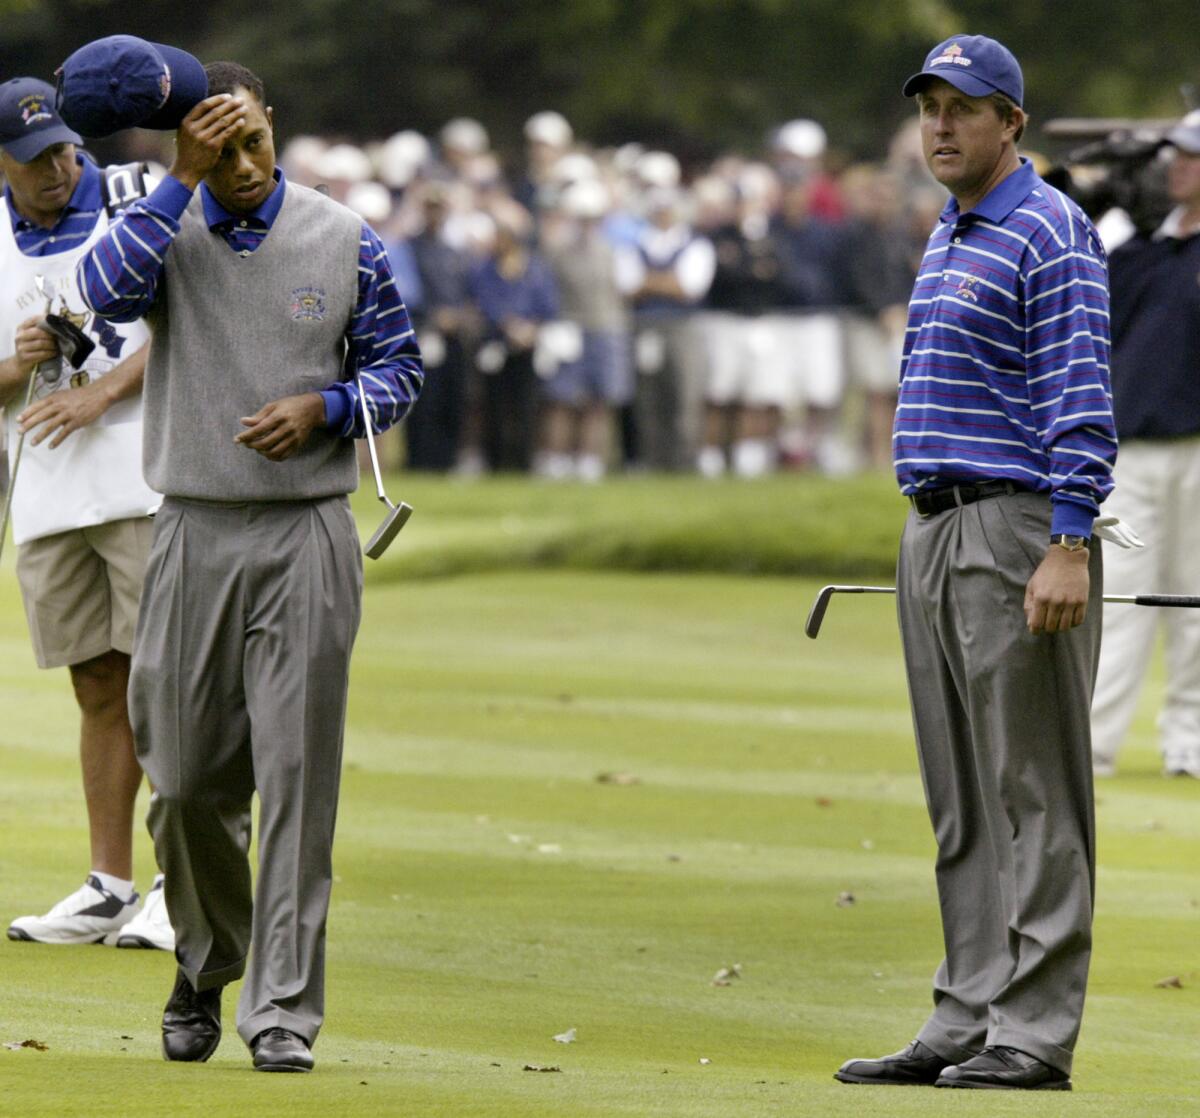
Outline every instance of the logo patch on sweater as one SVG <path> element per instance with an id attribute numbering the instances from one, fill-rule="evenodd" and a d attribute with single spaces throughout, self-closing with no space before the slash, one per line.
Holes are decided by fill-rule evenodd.
<path id="1" fill-rule="evenodd" d="M 293 290 L 291 294 L 291 304 L 290 309 L 292 320 L 301 321 L 321 321 L 326 317 L 325 290 L 314 287 L 302 287 Z"/>

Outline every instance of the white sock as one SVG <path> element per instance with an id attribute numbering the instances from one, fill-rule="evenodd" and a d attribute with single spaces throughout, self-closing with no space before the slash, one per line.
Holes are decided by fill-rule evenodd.
<path id="1" fill-rule="evenodd" d="M 91 875 L 96 878 L 104 889 L 124 900 L 130 900 L 134 894 L 134 882 L 130 880 L 119 879 L 112 875 L 94 869 L 90 871 Z"/>

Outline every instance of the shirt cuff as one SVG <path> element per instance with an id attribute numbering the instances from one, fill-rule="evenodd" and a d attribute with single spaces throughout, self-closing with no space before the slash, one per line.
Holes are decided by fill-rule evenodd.
<path id="1" fill-rule="evenodd" d="M 1087 507 L 1070 500 L 1052 501 L 1052 516 L 1050 532 L 1051 536 L 1062 534 L 1090 538 L 1095 512 Z"/>
<path id="2" fill-rule="evenodd" d="M 178 222 L 192 199 L 193 191 L 171 175 L 166 175 L 159 184 L 146 198 L 146 204 L 153 207 L 158 212 L 173 219 Z"/>
<path id="3" fill-rule="evenodd" d="M 325 406 L 326 428 L 336 432 L 343 432 L 351 415 L 351 404 L 344 384 L 321 391 Z"/>

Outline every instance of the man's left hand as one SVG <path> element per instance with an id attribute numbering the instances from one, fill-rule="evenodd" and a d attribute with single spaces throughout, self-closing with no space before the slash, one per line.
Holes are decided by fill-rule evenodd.
<path id="1" fill-rule="evenodd" d="M 326 420 L 324 398 L 318 393 L 314 392 L 282 398 L 269 403 L 252 416 L 242 418 L 241 423 L 247 429 L 235 437 L 235 442 L 255 451 L 271 461 L 282 461 L 296 454 L 305 444 L 315 428 L 323 426 Z"/>
<path id="2" fill-rule="evenodd" d="M 31 445 L 36 446 L 53 434 L 48 449 L 55 449 L 73 432 L 91 424 L 107 411 L 111 402 L 99 380 L 83 386 L 54 392 L 32 404 L 18 415 L 18 432 L 25 433 L 36 427 L 40 428 L 31 439 Z"/>
<path id="3" fill-rule="evenodd" d="M 1071 552 L 1055 544 L 1051 546 L 1027 585 L 1024 604 L 1027 626 L 1033 634 L 1064 632 L 1083 623 L 1086 613 L 1090 583 L 1088 566 L 1089 554 L 1087 549 Z"/>

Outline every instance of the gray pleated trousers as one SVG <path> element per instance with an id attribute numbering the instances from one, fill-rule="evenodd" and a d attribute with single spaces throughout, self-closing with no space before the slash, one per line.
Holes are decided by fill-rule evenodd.
<path id="1" fill-rule="evenodd" d="M 1085 624 L 1062 634 L 1033 636 L 1026 628 L 1023 606 L 1026 585 L 1047 549 L 1051 504 L 1046 496 L 1020 493 L 990 498 L 925 519 L 910 511 L 900 547 L 897 601 L 921 772 L 938 849 L 936 871 L 946 955 L 934 978 L 934 1009 L 918 1038 L 942 1057 L 957 1064 L 990 1044 L 1016 1047 L 1069 1074 L 1082 1015 L 1091 947 L 1094 876 L 1094 822 L 1089 714 L 1100 643 L 1102 564 L 1099 545 L 1092 546 L 1090 598 Z"/>
<path id="2" fill-rule="evenodd" d="M 166 499 L 156 520 L 132 663 L 129 704 L 139 759 L 155 790 L 147 820 L 165 882 L 165 899 L 176 933 L 178 962 L 198 990 L 221 986 L 246 974 L 237 1013 L 238 1032 L 248 1044 L 263 1029 L 282 1026 L 313 1042 L 323 1021 L 325 928 L 332 878 L 331 851 L 335 825 L 351 650 L 361 614 L 362 558 L 346 497 L 313 501 L 227 504 Z M 249 860 L 252 794 L 260 798 L 257 883 L 252 898 Z"/>

